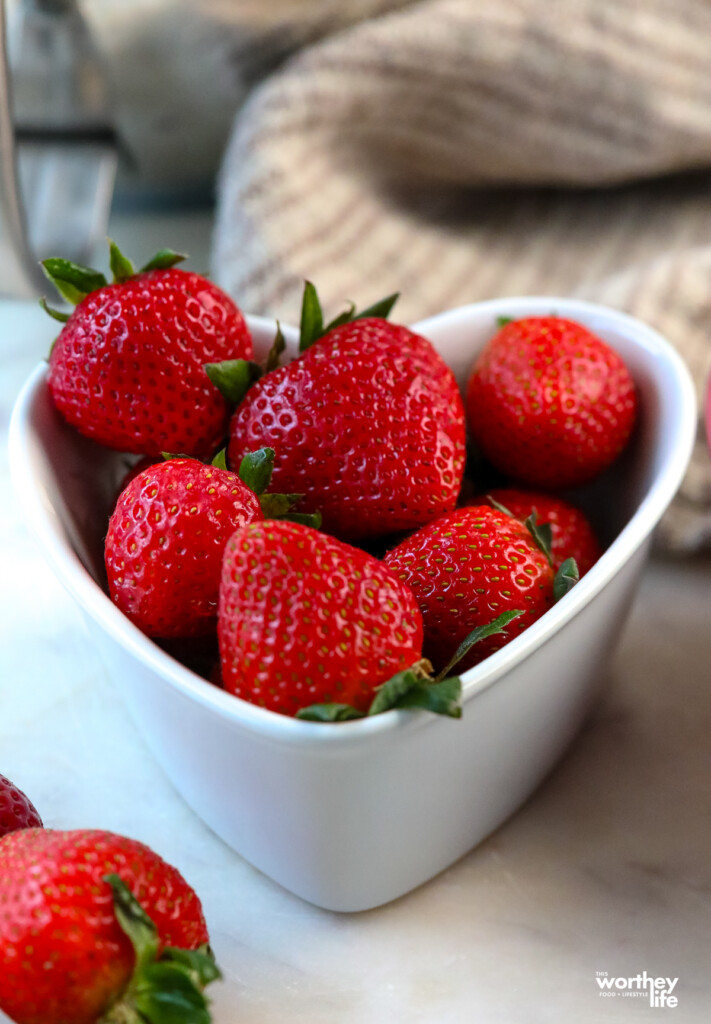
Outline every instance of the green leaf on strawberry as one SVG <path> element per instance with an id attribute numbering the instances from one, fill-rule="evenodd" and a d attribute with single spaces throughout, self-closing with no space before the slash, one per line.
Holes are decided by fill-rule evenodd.
<path id="1" fill-rule="evenodd" d="M 61 323 L 65 323 L 68 321 L 70 314 L 55 309 L 49 306 L 45 298 L 41 296 L 39 303 L 42 309 L 51 317 Z"/>
<path id="2" fill-rule="evenodd" d="M 554 601 L 557 602 L 571 590 L 579 580 L 580 576 L 579 570 L 575 559 L 571 557 L 565 560 L 560 566 L 556 574 L 553 587 Z"/>
<path id="3" fill-rule="evenodd" d="M 300 334 L 299 351 L 304 352 L 317 340 L 323 335 L 323 313 L 319 298 L 315 287 L 310 281 L 306 281 L 304 286 L 300 322 Z"/>
<path id="4" fill-rule="evenodd" d="M 91 292 L 108 284 L 104 275 L 93 269 L 62 258 L 51 257 L 41 261 L 42 269 L 48 279 L 65 299 L 75 306 Z"/>
<path id="5" fill-rule="evenodd" d="M 265 368 L 267 374 L 278 367 L 280 356 L 284 352 L 286 345 L 279 321 L 277 321 L 277 329 L 275 337 L 267 357 Z"/>
<path id="6" fill-rule="evenodd" d="M 262 371 L 258 364 L 250 360 L 240 359 L 231 359 L 216 363 L 203 364 L 205 371 L 210 380 L 218 389 L 225 399 L 231 405 L 236 405 L 240 403 L 253 383 L 261 377 Z"/>
<path id="7" fill-rule="evenodd" d="M 547 522 L 537 523 L 537 513 L 535 507 L 524 523 L 536 544 L 545 556 L 549 564 L 553 565 L 551 549 L 553 538 L 551 524 Z"/>
<path id="8" fill-rule="evenodd" d="M 387 319 L 399 297 L 400 293 L 398 292 L 387 296 L 361 311 L 350 317 L 350 321 L 368 318 L 378 318 Z"/>
<path id="9" fill-rule="evenodd" d="M 319 703 L 301 709 L 297 712 L 295 717 L 301 720 L 319 722 L 337 722 L 360 719 L 365 717 L 365 713 L 348 704 L 340 703 Z"/>
<path id="10" fill-rule="evenodd" d="M 322 307 L 315 287 L 310 281 L 306 281 L 303 292 L 300 323 L 300 335 L 299 352 L 303 353 L 318 340 L 336 328 L 360 319 L 375 318 L 387 319 L 400 294 L 394 293 L 374 303 L 360 312 L 356 312 L 355 304 L 350 302 L 348 308 L 324 326 L 324 321 Z"/>
<path id="11" fill-rule="evenodd" d="M 149 261 L 140 268 L 140 273 L 144 273 L 156 270 L 162 270 L 169 269 L 188 258 L 186 254 L 179 253 L 169 248 L 163 248 L 156 253 Z"/>
<path id="12" fill-rule="evenodd" d="M 325 334 L 334 329 L 352 321 L 354 317 L 356 309 L 355 303 L 349 301 L 348 308 L 331 320 L 326 326 L 323 333 Z"/>
<path id="13" fill-rule="evenodd" d="M 241 461 L 238 471 L 238 477 L 258 496 L 262 495 L 270 483 L 274 464 L 275 453 L 274 449 L 265 447 L 252 452 L 247 453 Z"/>
<path id="14" fill-rule="evenodd" d="M 227 471 L 228 470 L 226 458 L 226 447 L 222 447 L 211 460 L 211 465 L 218 469 Z"/>
<path id="15" fill-rule="evenodd" d="M 110 267 L 113 277 L 113 283 L 122 283 L 126 281 L 135 274 L 135 269 L 132 262 L 123 254 L 117 245 L 113 240 L 109 239 L 110 257 Z"/>
<path id="16" fill-rule="evenodd" d="M 430 674 L 431 667 L 428 661 L 424 660 L 417 663 L 409 669 L 397 674 L 380 686 L 368 711 L 368 717 L 392 709 L 420 709 L 455 718 L 461 718 L 461 680 L 457 677 L 451 677 L 442 681 L 433 680 Z"/>
<path id="17" fill-rule="evenodd" d="M 520 610 L 512 610 L 503 613 L 490 623 L 474 628 L 459 646 L 448 664 L 434 679 L 431 674 L 432 667 L 429 661 L 422 659 L 407 669 L 396 674 L 378 687 L 370 706 L 365 715 L 348 704 L 313 704 L 299 710 L 295 717 L 304 720 L 323 722 L 337 722 L 367 717 L 390 710 L 418 709 L 458 719 L 462 716 L 461 701 L 462 687 L 460 677 L 447 675 L 454 666 L 465 657 L 475 644 L 497 633 L 504 633 L 507 625 L 515 618 L 525 613 Z"/>
<path id="18" fill-rule="evenodd" d="M 513 322 L 513 318 L 505 316 L 497 316 L 496 319 L 497 327 L 501 328 Z"/>
<path id="19" fill-rule="evenodd" d="M 107 286 L 108 282 L 104 274 L 92 268 L 58 257 L 50 257 L 40 262 L 44 274 L 62 296 L 72 305 L 76 305 L 92 292 Z M 137 275 L 132 261 L 125 256 L 113 240 L 109 239 L 109 259 L 113 283 L 124 283 Z M 140 273 L 160 269 L 169 269 L 188 257 L 169 249 L 162 249 L 140 269 Z M 42 306 L 48 314 L 58 320 L 65 322 L 69 317 L 47 306 L 45 301 L 41 300 Z"/>
<path id="20" fill-rule="evenodd" d="M 321 528 L 323 520 L 321 512 L 309 513 L 304 513 L 288 512 L 278 517 L 283 520 L 311 527 L 318 530 Z"/>
<path id="21" fill-rule="evenodd" d="M 420 709 L 455 718 L 461 718 L 461 680 L 457 677 L 451 677 L 443 681 L 432 680 L 430 663 L 423 659 L 407 669 L 396 674 L 378 687 L 370 706 L 365 713 L 347 704 L 334 703 L 316 704 L 300 709 L 296 714 L 297 719 L 319 722 L 341 722 L 369 717 L 389 710 L 406 709 Z"/>
<path id="22" fill-rule="evenodd" d="M 265 518 L 283 518 L 297 502 L 303 498 L 303 494 L 262 494 L 260 497 L 260 504 Z"/>
<path id="23" fill-rule="evenodd" d="M 494 498 L 490 494 L 486 494 L 486 499 L 489 504 L 503 514 L 507 515 L 515 519 L 515 517 L 512 511 L 506 506 Z"/>
<path id="24" fill-rule="evenodd" d="M 436 677 L 437 681 L 443 680 L 447 675 L 468 653 L 475 644 L 493 635 L 506 632 L 506 626 L 514 619 L 524 614 L 522 610 L 511 610 L 503 613 L 491 622 L 474 628 L 459 645 L 448 663 Z"/>
<path id="25" fill-rule="evenodd" d="M 134 946 L 135 966 L 131 980 L 120 998 L 102 1018 L 99 1024 L 210 1024 L 211 1017 L 203 990 L 208 984 L 222 976 L 207 945 L 195 950 L 183 950 L 167 947 L 160 953 L 157 929 L 119 875 L 111 874 L 104 877 L 112 890 L 117 921 Z"/>
<path id="26" fill-rule="evenodd" d="M 273 449 L 265 447 L 245 455 L 240 463 L 238 474 L 240 478 L 259 498 L 262 511 L 265 518 L 287 520 L 320 529 L 322 518 L 320 513 L 292 513 L 291 508 L 303 498 L 303 494 L 297 493 L 286 494 L 276 493 L 265 493 L 272 476 L 275 454 Z"/>

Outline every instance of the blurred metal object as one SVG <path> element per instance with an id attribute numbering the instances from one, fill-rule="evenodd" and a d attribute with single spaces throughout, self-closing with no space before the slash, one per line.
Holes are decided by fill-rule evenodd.
<path id="1" fill-rule="evenodd" d="M 99 239 L 106 234 L 117 163 L 117 144 L 111 121 L 109 91 L 100 58 L 75 0 L 17 0 L 13 5 L 0 0 L 0 294 L 18 297 L 34 296 L 46 284 L 38 262 L 47 255 L 61 255 L 78 262 L 88 262 Z"/>

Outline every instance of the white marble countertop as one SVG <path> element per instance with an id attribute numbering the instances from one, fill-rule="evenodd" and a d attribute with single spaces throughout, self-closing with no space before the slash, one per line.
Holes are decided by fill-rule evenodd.
<path id="1" fill-rule="evenodd" d="M 24 377 L 43 354 L 56 325 L 28 306 L 0 302 L 0 490 L 0 771 L 26 789 L 50 827 L 106 827 L 146 841 L 181 869 L 200 894 L 225 979 L 213 992 L 215 1024 L 469 1024 L 633 1024 L 658 1018 L 693 1024 L 709 1021 L 711 1009 L 711 560 L 651 563 L 608 673 L 606 690 L 590 721 L 567 756 L 525 807 L 486 842 L 432 882 L 387 907 L 356 915 L 337 915 L 308 906 L 257 872 L 213 835 L 180 799 L 145 747 L 112 687 L 79 613 L 50 572 L 24 526 L 10 489 L 5 442 L 10 405 Z M 208 216 L 116 217 L 111 234 L 140 260 L 161 243 L 192 251 L 197 269 L 207 266 Z M 676 1009 L 651 1009 L 646 998 L 601 997 L 595 972 L 624 979 L 641 973 L 678 979 Z"/>

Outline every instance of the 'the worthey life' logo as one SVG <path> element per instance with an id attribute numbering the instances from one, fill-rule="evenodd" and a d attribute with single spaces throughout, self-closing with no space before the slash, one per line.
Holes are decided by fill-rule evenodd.
<path id="1" fill-rule="evenodd" d="M 605 971 L 598 971 L 595 980 L 600 990 L 599 995 L 603 997 L 636 997 L 649 996 L 649 1006 L 654 1007 L 664 1007 L 675 1008 L 678 1004 L 678 997 L 673 993 L 679 978 L 655 977 L 651 976 L 645 971 L 635 976 L 625 978 L 619 977 L 612 977 Z"/>

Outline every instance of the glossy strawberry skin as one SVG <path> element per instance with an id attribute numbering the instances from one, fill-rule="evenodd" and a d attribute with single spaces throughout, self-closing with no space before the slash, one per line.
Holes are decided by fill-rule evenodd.
<path id="1" fill-rule="evenodd" d="M 22 829 L 42 827 L 42 822 L 38 813 L 34 806 L 25 794 L 6 777 L 0 774 L 0 837 Z"/>
<path id="2" fill-rule="evenodd" d="M 17 1024 L 93 1024 L 124 990 L 134 967 L 134 949 L 116 921 L 110 887 L 103 880 L 107 874 L 118 873 L 156 925 L 161 944 L 194 950 L 209 940 L 200 900 L 178 872 L 142 843 L 106 832 L 85 830 L 67 831 L 30 829 L 0 838 L 0 1008 Z"/>
<path id="3" fill-rule="evenodd" d="M 550 494 L 509 488 L 492 489 L 488 495 L 505 507 L 519 520 L 524 521 L 535 509 L 538 523 L 550 522 L 552 530 L 551 554 L 555 571 L 567 558 L 574 557 L 581 576 L 585 574 L 599 558 L 602 552 L 590 522 L 582 511 L 574 505 Z M 475 504 L 487 503 L 485 497 Z"/>
<path id="4" fill-rule="evenodd" d="M 519 609 L 525 613 L 508 624 L 506 636 L 495 635 L 475 645 L 456 670 L 462 672 L 478 663 L 523 631 L 543 614 L 553 604 L 553 573 L 544 555 L 533 542 L 527 529 L 519 521 L 488 506 L 463 507 L 438 518 L 387 552 L 384 561 L 397 577 L 413 591 L 423 616 L 424 630 L 423 653 L 437 669 L 444 667 L 458 646 L 475 627 L 489 623 L 506 611 Z"/>
<path id="5" fill-rule="evenodd" d="M 219 637 L 224 688 L 239 697 L 282 714 L 293 715 L 301 708 L 316 703 L 347 703 L 365 712 L 372 700 L 374 688 L 420 659 L 422 643 L 422 619 L 413 596 L 382 563 L 368 554 L 307 527 L 283 521 L 269 521 L 248 526 L 236 532 L 226 547 L 220 592 Z"/>
<path id="6" fill-rule="evenodd" d="M 323 513 L 323 529 L 343 539 L 365 538 L 416 527 L 455 505 L 463 474 L 465 431 L 463 405 L 452 373 L 427 340 L 402 327 L 377 318 L 365 318 L 332 330 L 292 363 L 265 376 L 252 387 L 232 418 L 228 453 L 232 466 L 248 451 L 266 444 L 277 451 L 272 482 L 276 491 L 305 494 L 297 510 Z"/>
<path id="7" fill-rule="evenodd" d="M 150 271 L 93 291 L 78 304 L 61 331 L 50 355 L 48 385 L 57 408 L 81 433 L 109 447 L 126 452 L 157 455 L 164 451 L 203 456 L 211 455 L 226 433 L 229 417 L 228 404 L 206 375 L 203 364 L 238 358 L 252 359 L 253 349 L 251 336 L 241 312 L 224 292 L 200 275 L 176 269 Z"/>
<path id="8" fill-rule="evenodd" d="M 567 488 L 593 479 L 618 457 L 627 443 L 635 420 L 637 403 L 634 383 L 621 357 L 600 339 L 574 321 L 553 317 L 523 319 L 506 324 L 484 348 L 470 375 L 466 395 L 468 421 L 473 438 L 485 456 L 501 471 L 538 489 Z"/>
<path id="9" fill-rule="evenodd" d="M 123 491 L 111 516 L 105 544 L 105 556 L 110 595 L 117 606 L 147 635 L 163 638 L 202 636 L 214 632 L 223 550 L 228 539 L 238 527 L 263 518 L 258 498 L 235 474 L 189 459 L 173 459 L 145 468 Z"/>

